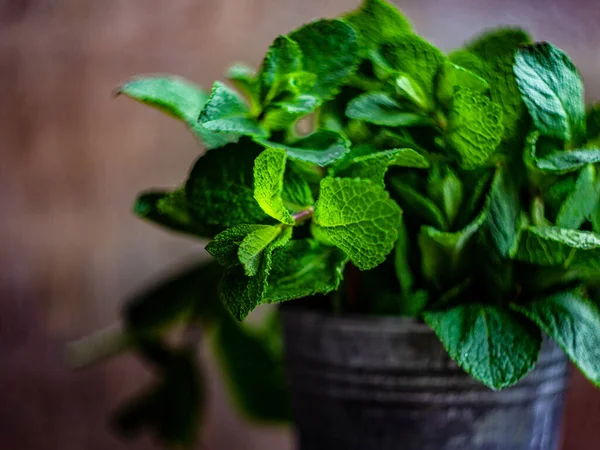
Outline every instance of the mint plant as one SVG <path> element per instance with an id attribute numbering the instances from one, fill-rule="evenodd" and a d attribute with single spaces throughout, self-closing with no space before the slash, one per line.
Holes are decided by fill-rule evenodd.
<path id="1" fill-rule="evenodd" d="M 134 207 L 136 215 L 170 229 L 209 241 L 205 248 L 217 263 L 198 268 L 130 303 L 124 314 L 129 343 L 163 369 L 163 383 L 123 416 L 120 423 L 129 426 L 149 425 L 170 444 L 191 443 L 200 415 L 201 389 L 192 387 L 200 372 L 191 368 L 188 353 L 168 345 L 164 334 L 175 325 L 201 323 L 210 331 L 240 407 L 252 416 L 268 420 L 288 417 L 275 320 L 259 329 L 237 323 L 259 306 L 304 298 L 307 306 L 343 312 L 408 316 L 428 323 L 453 359 L 470 375 L 495 390 L 516 384 L 536 365 L 543 333 L 554 339 L 591 382 L 600 385 L 600 313 L 595 301 L 600 272 L 600 108 L 585 109 L 581 77 L 565 52 L 549 43 L 535 43 L 520 29 L 496 29 L 447 55 L 414 33 L 407 19 L 385 0 L 365 0 L 362 6 L 338 19 L 315 21 L 273 41 L 258 71 L 236 64 L 227 73 L 232 86 L 216 81 L 210 93 L 181 78 L 166 76 L 135 78 L 120 86 L 119 93 L 159 109 L 182 121 L 206 149 L 179 187 L 143 192 Z M 166 418 L 165 410 L 178 413 Z"/>

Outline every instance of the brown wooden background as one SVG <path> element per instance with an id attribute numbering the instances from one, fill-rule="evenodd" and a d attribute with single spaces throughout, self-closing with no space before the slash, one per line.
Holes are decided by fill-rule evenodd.
<path id="1" fill-rule="evenodd" d="M 129 208 L 138 189 L 153 186 L 170 186 L 178 183 L 198 152 L 194 139 L 175 121 L 125 99 L 112 100 L 110 91 L 132 73 L 175 72 L 209 87 L 231 61 L 240 60 L 256 64 L 273 38 L 312 18 L 336 14 L 357 5 L 356 0 L 0 0 L 0 198 L 0 449 L 116 450 L 130 448 L 154 448 L 149 440 L 125 445 L 108 432 L 105 421 L 107 411 L 136 389 L 148 375 L 134 360 L 126 358 L 85 372 L 70 373 L 60 359 L 63 342 L 114 321 L 122 298 L 172 265 L 203 254 L 202 245 L 163 232 L 132 217 Z M 530 29 L 538 39 L 549 39 L 569 52 L 583 72 L 589 99 L 600 98 L 600 2 L 580 0 L 548 1 L 406 0 L 399 3 L 417 25 L 417 30 L 447 50 L 490 25 L 519 24 Z M 247 426 L 237 419 L 226 404 L 217 375 L 213 373 L 211 387 L 214 396 L 204 445 L 210 450 L 290 449 L 288 430 Z M 570 397 L 566 433 L 566 450 L 595 450 L 600 420 L 600 395 L 579 378 L 575 377 Z"/>

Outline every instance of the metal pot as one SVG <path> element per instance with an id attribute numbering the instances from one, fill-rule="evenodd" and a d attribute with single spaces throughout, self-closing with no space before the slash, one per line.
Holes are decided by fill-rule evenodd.
<path id="1" fill-rule="evenodd" d="M 426 325 L 410 319 L 377 317 L 339 316 L 293 307 L 282 310 L 286 350 L 286 362 L 292 390 L 293 410 L 300 450 L 557 450 L 568 368 L 568 361 L 563 352 L 549 340 L 544 341 L 537 367 L 517 385 L 499 392 L 494 392 L 469 376 L 450 359 L 435 335 Z"/>

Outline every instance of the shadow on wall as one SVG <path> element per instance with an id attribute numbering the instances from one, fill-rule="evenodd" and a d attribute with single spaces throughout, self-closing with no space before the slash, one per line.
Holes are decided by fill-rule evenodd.
<path id="1" fill-rule="evenodd" d="M 135 219 L 129 211 L 137 190 L 152 186 L 175 186 L 200 152 L 193 138 L 177 123 L 156 112 L 123 99 L 111 100 L 112 88 L 134 73 L 174 72 L 207 86 L 221 76 L 229 62 L 240 60 L 256 65 L 273 38 L 311 19 L 335 14 L 355 7 L 359 0 L 306 1 L 286 0 L 114 0 L 110 2 L 24 0 L 0 3 L 0 95 L 2 99 L 0 189 L 3 195 L 0 259 L 0 352 L 4 356 L 0 373 L 0 448 L 35 450 L 45 448 L 78 449 L 154 448 L 147 440 L 125 445 L 111 435 L 106 426 L 107 412 L 148 378 L 146 370 L 130 357 L 84 372 L 70 373 L 59 358 L 62 342 L 114 321 L 123 297 L 162 272 L 169 266 L 204 254 L 203 244 L 168 234 Z M 514 24 L 528 28 L 538 40 L 548 39 L 566 50 L 580 67 L 588 88 L 587 99 L 600 98 L 598 45 L 600 41 L 600 3 L 581 0 L 528 1 L 425 0 L 399 3 L 421 33 L 446 50 L 457 46 L 481 30 L 495 25 Z M 204 445 L 211 450 L 291 449 L 290 438 L 284 429 L 259 429 L 242 423 L 228 408 L 217 375 L 211 371 L 212 406 Z M 573 385 L 566 438 L 568 450 L 591 450 L 585 435 L 600 425 L 600 396 L 577 376 Z"/>

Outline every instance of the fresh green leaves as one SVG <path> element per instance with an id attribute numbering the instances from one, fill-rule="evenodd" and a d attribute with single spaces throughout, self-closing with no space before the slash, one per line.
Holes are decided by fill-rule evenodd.
<path id="1" fill-rule="evenodd" d="M 576 181 L 573 191 L 567 196 L 558 213 L 556 224 L 559 227 L 577 229 L 586 221 L 590 219 L 592 214 L 600 201 L 600 179 L 599 181 L 596 167 L 592 165 L 588 165 L 582 169 Z"/>
<path id="2" fill-rule="evenodd" d="M 503 133 L 501 108 L 482 94 L 467 88 L 462 88 L 454 94 L 451 111 L 448 118 L 449 128 L 447 138 L 450 145 L 459 158 L 460 167 L 468 170 L 476 168 L 486 163 L 489 157 L 500 143 Z"/>
<path id="3" fill-rule="evenodd" d="M 484 79 L 472 72 L 449 61 L 445 61 L 438 72 L 436 80 L 436 97 L 442 104 L 451 105 L 455 90 L 461 88 L 467 88 L 480 93 L 485 93 L 489 91 L 489 83 Z"/>
<path id="4" fill-rule="evenodd" d="M 294 220 L 284 204 L 282 196 L 286 159 L 286 152 L 282 149 L 266 149 L 256 158 L 254 168 L 254 197 L 265 213 L 277 220 L 286 224 L 293 224 Z"/>
<path id="5" fill-rule="evenodd" d="M 523 304 L 512 304 L 513 308 L 534 322 L 546 333 L 557 342 L 583 374 L 597 386 L 600 386 L 600 335 L 598 331 L 600 327 L 600 312 L 597 306 L 589 300 L 584 298 L 579 291 L 569 291 L 558 293 Z"/>
<path id="6" fill-rule="evenodd" d="M 270 101 L 286 87 L 283 83 L 289 79 L 289 75 L 302 70 L 302 61 L 303 55 L 297 43 L 285 36 L 280 36 L 273 43 L 266 55 L 260 73 L 260 96 L 261 102 Z"/>
<path id="7" fill-rule="evenodd" d="M 348 255 L 354 264 L 362 270 L 370 269 L 380 264 L 392 249 L 397 237 L 397 230 L 401 220 L 401 210 L 382 188 L 366 180 L 326 177 L 321 183 L 320 195 L 315 207 L 313 232 L 317 238 L 338 247 Z"/>
<path id="8" fill-rule="evenodd" d="M 521 94 L 536 127 L 544 135 L 561 139 L 570 142 L 576 142 L 584 136 L 586 120 L 583 96 L 583 85 L 577 70 L 566 54 L 561 50 L 549 43 L 540 43 L 520 48 L 515 59 L 514 71 Z"/>
<path id="9" fill-rule="evenodd" d="M 502 389 L 515 383 L 524 377 L 535 365 L 541 347 L 541 333 L 531 324 L 501 307 L 474 303 L 461 305 L 445 311 L 425 312 L 424 319 L 435 332 L 450 355 L 459 365 L 476 379 L 493 389 Z"/>

